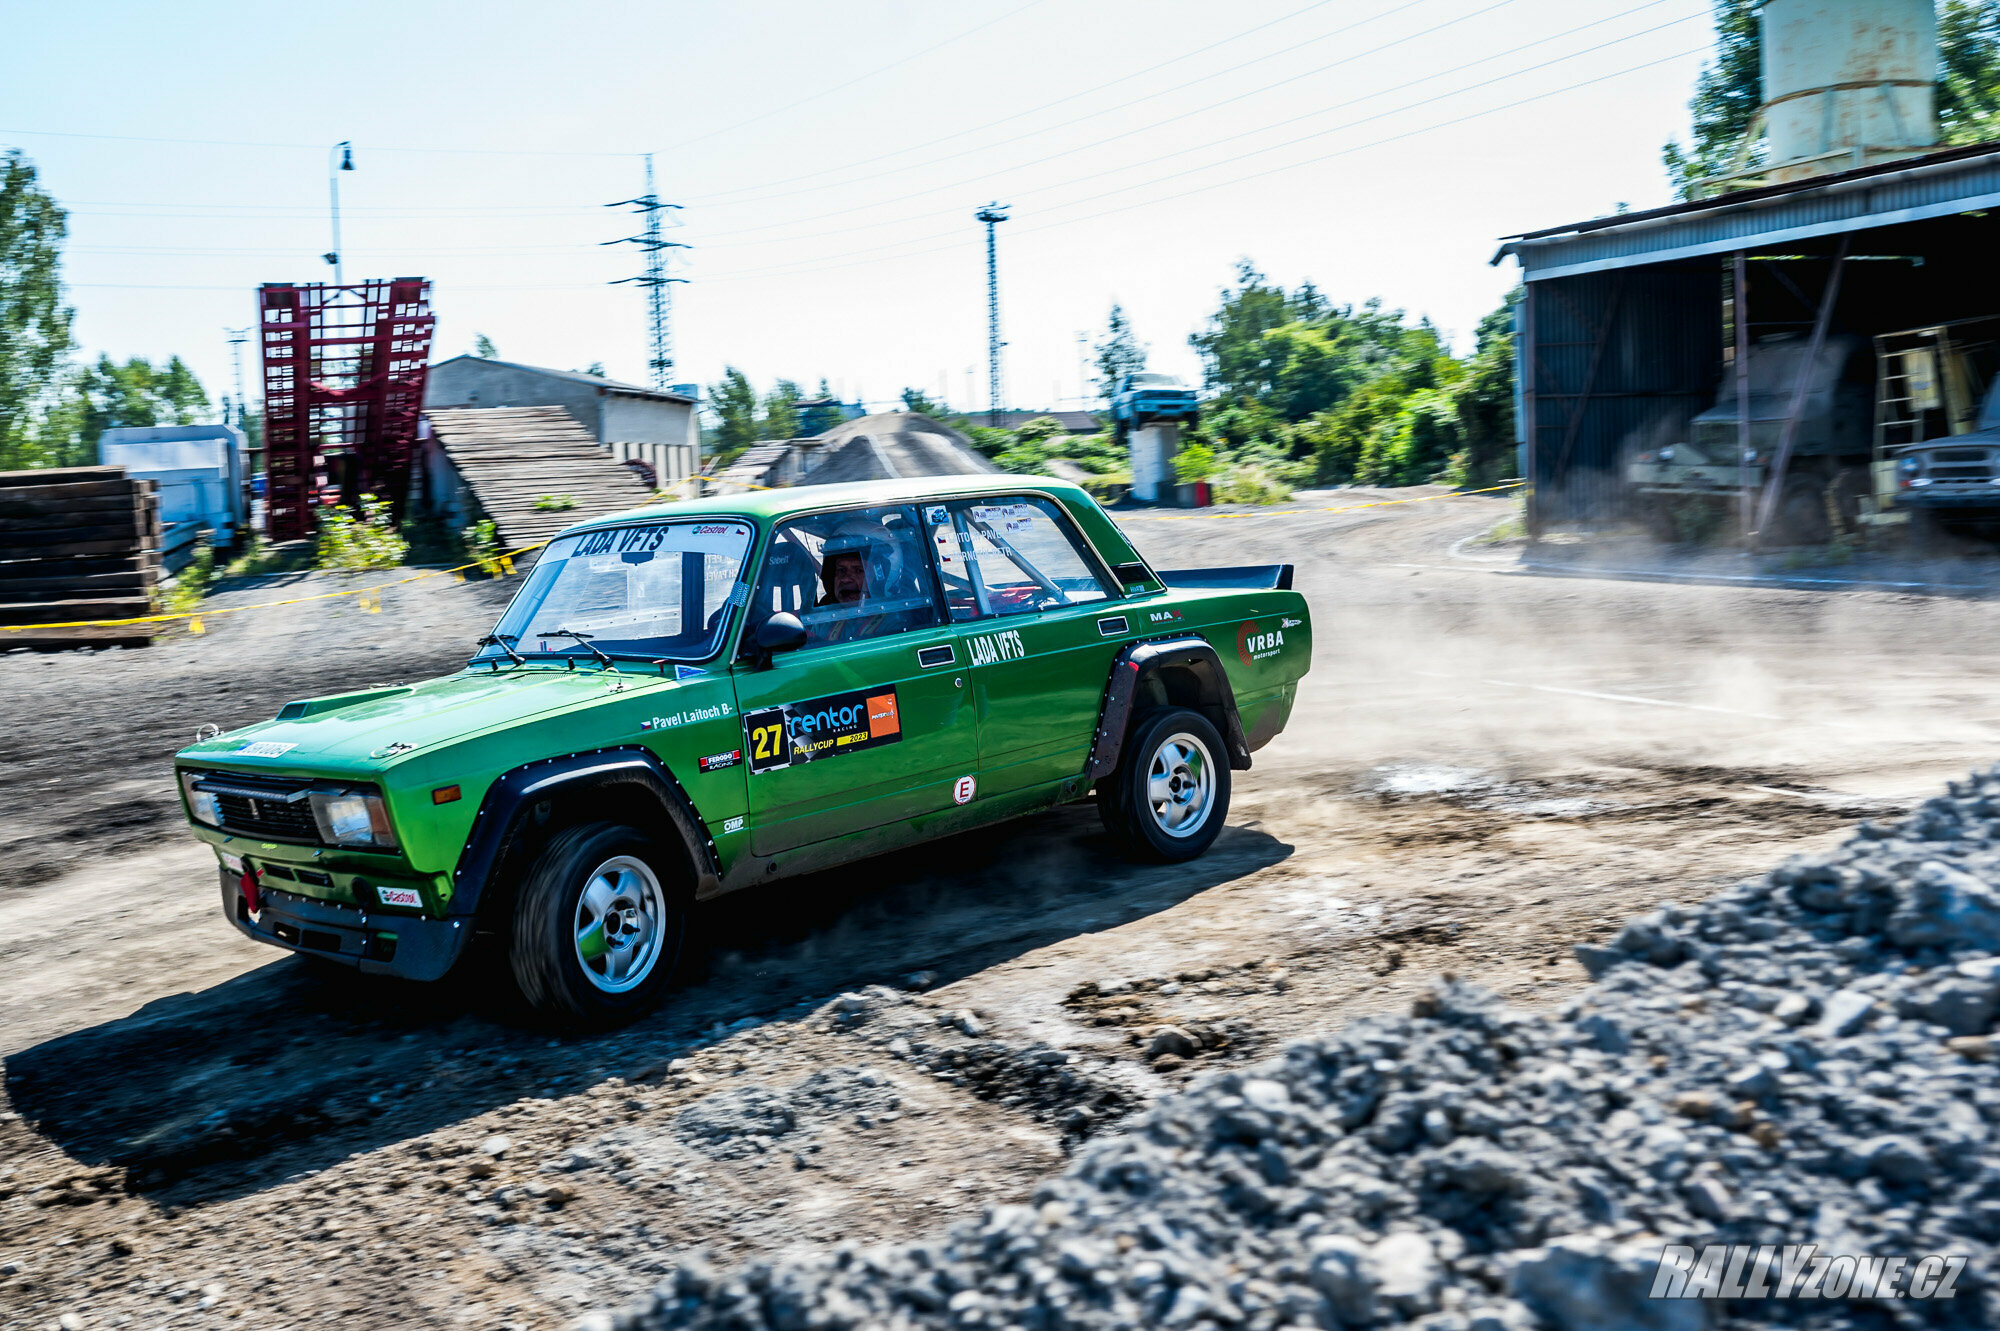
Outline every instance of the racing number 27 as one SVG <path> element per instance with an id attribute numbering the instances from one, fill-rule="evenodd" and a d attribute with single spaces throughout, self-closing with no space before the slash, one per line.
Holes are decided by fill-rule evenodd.
<path id="1" fill-rule="evenodd" d="M 782 716 L 765 724 L 757 718 L 751 718 L 749 726 L 751 769 L 757 771 L 787 765 L 788 753 Z"/>

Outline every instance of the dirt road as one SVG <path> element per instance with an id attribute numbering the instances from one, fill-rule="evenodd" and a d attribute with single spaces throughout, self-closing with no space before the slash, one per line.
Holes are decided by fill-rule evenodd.
<path id="1" fill-rule="evenodd" d="M 1197 864 L 1137 869 L 1111 857 L 1089 808 L 1078 807 L 708 907 L 687 979 L 660 1013 L 616 1036 L 553 1040 L 491 995 L 485 970 L 433 988 L 331 981 L 234 935 L 217 917 L 208 853 L 181 838 L 165 760 L 198 723 L 241 724 L 294 696 L 454 669 L 506 589 L 431 581 L 389 593 L 378 615 L 344 601 L 232 619 L 143 652 L 0 658 L 9 725 L 0 738 L 0 955 L 9 1000 L 0 1015 L 0 1327 L 251 1324 L 556 1326 L 636 1293 L 665 1258 L 695 1247 L 738 1258 L 809 1240 L 871 1241 L 926 1232 L 1030 1189 L 1072 1143 L 1183 1080 L 1360 1013 L 1402 1005 L 1432 974 L 1449 969 L 1531 1005 L 1557 1001 L 1584 980 L 1567 949 L 1662 899 L 1694 899 L 1878 812 L 1902 808 L 2000 748 L 2000 719 L 1982 597 L 1522 576 L 1513 554 L 1462 544 L 1507 513 L 1504 499 L 1462 498 L 1345 513 L 1303 511 L 1373 497 L 1345 492 L 1234 520 L 1133 514 L 1127 528 L 1161 566 L 1291 560 L 1315 609 L 1317 656 L 1289 731 L 1238 777 L 1229 830 Z"/>

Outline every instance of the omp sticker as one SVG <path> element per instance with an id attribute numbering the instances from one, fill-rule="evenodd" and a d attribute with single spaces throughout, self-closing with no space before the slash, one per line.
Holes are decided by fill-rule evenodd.
<path id="1" fill-rule="evenodd" d="M 1255 621 L 1247 621 L 1240 626 L 1237 645 L 1239 657 L 1245 665 L 1277 656 L 1284 647 L 1284 633 L 1282 628 L 1270 629 L 1261 629 Z"/>
<path id="2" fill-rule="evenodd" d="M 378 886 L 375 890 L 379 901 L 386 906 L 421 908 L 422 900 L 420 893 L 414 889 L 384 886 Z"/>
<path id="3" fill-rule="evenodd" d="M 953 788 L 953 797 L 956 804 L 963 805 L 970 802 L 976 794 L 976 778 L 972 775 L 964 775 L 957 779 Z"/>
<path id="4" fill-rule="evenodd" d="M 246 743 L 234 751 L 239 755 L 261 757 L 278 757 L 297 747 L 296 743 L 259 741 Z"/>
<path id="5" fill-rule="evenodd" d="M 703 756 L 698 759 L 699 771 L 706 773 L 733 767 L 742 761 L 742 749 L 734 749 L 725 752 Z"/>
<path id="6" fill-rule="evenodd" d="M 1298 619 L 1288 618 L 1281 618 L 1280 625 L 1280 629 L 1287 629 L 1297 627 L 1302 625 L 1303 621 Z"/>
<path id="7" fill-rule="evenodd" d="M 760 773 L 896 742 L 902 738 L 897 692 L 893 687 L 883 690 L 862 690 L 743 713 L 750 771 Z"/>
<path id="8" fill-rule="evenodd" d="M 973 665 L 980 666 L 1024 658 L 1028 655 L 1018 631 L 1008 631 L 971 636 L 967 642 Z"/>
<path id="9" fill-rule="evenodd" d="M 722 829 L 725 834 L 738 832 L 742 830 L 745 824 L 745 816 L 733 816 L 725 819 L 722 825 Z"/>

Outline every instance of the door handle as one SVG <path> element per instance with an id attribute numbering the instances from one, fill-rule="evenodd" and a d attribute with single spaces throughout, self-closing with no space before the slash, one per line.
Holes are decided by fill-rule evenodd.
<path id="1" fill-rule="evenodd" d="M 956 659 L 953 644 L 945 643 L 921 648 L 918 653 L 919 666 L 926 669 L 954 664 Z"/>

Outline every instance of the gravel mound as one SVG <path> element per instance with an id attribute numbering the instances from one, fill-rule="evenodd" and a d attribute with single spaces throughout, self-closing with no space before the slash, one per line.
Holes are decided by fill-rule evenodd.
<path id="1" fill-rule="evenodd" d="M 2000 1104 L 1992 1031 L 2000 977 L 2000 768 L 1978 774 L 1896 824 L 1867 823 L 1835 853 L 1793 862 L 1696 907 L 1667 905 L 1627 924 L 1609 946 L 1577 949 L 1596 982 L 1557 1018 L 1521 1016 L 1469 986 L 1444 982 L 1404 1017 L 1365 1019 L 1249 1071 L 1221 1074 L 1130 1119 L 1123 1134 L 1092 1142 L 1026 1206 L 1004 1206 L 934 1242 L 816 1251 L 725 1273 L 685 1260 L 642 1305 L 598 1323 L 630 1331 L 676 1328 L 1300 1328 L 1412 1323 L 1439 1331 L 1706 1327 L 1711 1325 L 1984 1326 L 2000 1324 L 1993 1260 L 2000 1235 L 2000 1164 L 1992 1150 Z M 1949 1254 L 1968 1258 L 1951 1300 L 1649 1299 L 1663 1244 L 1819 1244 L 1823 1254 Z"/>

